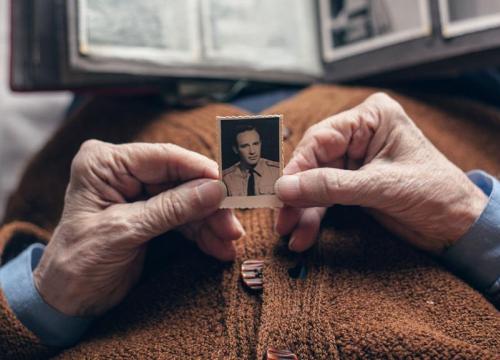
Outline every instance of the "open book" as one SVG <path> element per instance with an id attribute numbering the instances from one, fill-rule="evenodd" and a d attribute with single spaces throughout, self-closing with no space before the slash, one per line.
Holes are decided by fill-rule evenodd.
<path id="1" fill-rule="evenodd" d="M 244 79 L 257 82 L 306 83 L 317 81 L 342 81 L 393 73 L 414 76 L 418 73 L 407 69 L 450 69 L 450 62 L 440 67 L 445 60 L 469 57 L 480 52 L 496 50 L 500 45 L 497 22 L 481 28 L 481 41 L 469 40 L 470 32 L 444 32 L 444 12 L 450 21 L 461 6 L 472 7 L 459 0 L 398 0 L 91 0 L 12 0 L 12 43 L 11 84 L 14 89 L 25 90 L 155 84 L 165 85 L 180 79 L 214 79 L 225 80 Z M 480 0 L 493 5 L 482 10 L 490 16 L 500 11 L 494 0 Z"/>

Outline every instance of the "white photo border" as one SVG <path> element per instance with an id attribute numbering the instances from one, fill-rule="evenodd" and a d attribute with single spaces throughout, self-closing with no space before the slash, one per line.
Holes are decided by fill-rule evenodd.
<path id="1" fill-rule="evenodd" d="M 278 118 L 279 126 L 279 165 L 279 178 L 283 175 L 284 160 L 283 155 L 283 114 L 269 114 L 267 115 L 256 115 L 234 116 L 216 116 L 217 124 L 218 152 L 218 156 L 217 160 L 219 168 L 219 178 L 222 182 L 222 145 L 221 122 L 224 121 L 253 120 L 264 119 L 274 119 Z M 258 195 L 254 196 L 229 196 L 224 199 L 219 208 L 247 209 L 258 208 L 278 208 L 283 206 L 283 204 L 276 195 Z"/>
<path id="2" fill-rule="evenodd" d="M 431 35 L 432 33 L 432 25 L 429 0 L 418 0 L 420 11 L 423 21 L 421 27 L 388 34 L 379 36 L 375 38 L 362 41 L 351 45 L 347 45 L 340 48 L 336 48 L 332 46 L 333 41 L 331 31 L 331 22 L 329 5 L 329 0 L 320 0 L 319 6 L 320 12 L 320 25 L 323 61 L 327 63 L 358 55 L 392 45 Z"/>

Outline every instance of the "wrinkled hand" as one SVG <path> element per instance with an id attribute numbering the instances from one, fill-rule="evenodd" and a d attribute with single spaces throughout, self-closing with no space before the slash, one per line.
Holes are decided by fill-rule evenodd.
<path id="1" fill-rule="evenodd" d="M 232 260 L 236 254 L 232 242 L 244 234 L 241 225 L 230 210 L 217 210 L 226 195 L 224 186 L 218 181 L 218 168 L 215 162 L 201 155 L 171 144 L 138 144 L 114 145 L 92 140 L 84 143 L 72 163 L 70 180 L 66 194 L 63 215 L 34 273 L 35 285 L 46 302 L 65 314 L 85 316 L 99 315 L 120 302 L 139 278 L 142 271 L 146 245 L 150 239 L 182 225 L 181 231 L 196 242 L 203 251 L 221 260 Z"/>
<path id="2" fill-rule="evenodd" d="M 290 249 L 298 252 L 306 250 L 314 243 L 325 208 L 337 204 L 362 206 L 391 231 L 399 235 L 417 247 L 438 254 L 466 233 L 485 207 L 488 198 L 467 177 L 463 172 L 443 156 L 418 129 L 399 104 L 387 95 L 380 93 L 371 96 L 357 107 L 326 119 L 307 130 L 284 171 L 284 175 L 276 184 L 277 195 L 288 206 L 281 209 L 275 229 L 282 235 L 291 234 L 289 245 Z"/>

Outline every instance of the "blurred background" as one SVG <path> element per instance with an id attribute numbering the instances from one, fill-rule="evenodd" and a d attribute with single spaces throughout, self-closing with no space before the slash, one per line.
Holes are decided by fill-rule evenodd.
<path id="1" fill-rule="evenodd" d="M 0 219 L 3 215 L 5 203 L 8 195 L 13 189 L 19 176 L 27 161 L 40 146 L 45 143 L 50 135 L 57 127 L 64 117 L 66 109 L 72 98 L 72 94 L 68 92 L 35 93 L 31 94 L 19 93 L 13 93 L 9 87 L 9 45 L 10 23 L 9 0 L 0 0 L 0 138 Z"/>

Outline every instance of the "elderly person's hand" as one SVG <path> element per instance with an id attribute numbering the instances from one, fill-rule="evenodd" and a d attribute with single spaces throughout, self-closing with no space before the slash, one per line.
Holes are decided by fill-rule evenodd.
<path id="1" fill-rule="evenodd" d="M 34 273 L 35 285 L 46 302 L 65 314 L 84 316 L 99 315 L 120 302 L 137 281 L 142 271 L 146 245 L 150 239 L 182 225 L 180 230 L 193 239 L 204 252 L 221 260 L 232 260 L 236 254 L 232 242 L 243 234 L 242 226 L 230 210 L 217 210 L 226 195 L 224 186 L 218 181 L 218 168 L 215 162 L 201 155 L 170 144 L 139 144 L 113 145 L 93 140 L 84 143 L 72 164 L 70 180 L 66 194 L 63 215 Z"/>
<path id="2" fill-rule="evenodd" d="M 417 247 L 438 254 L 466 233 L 485 207 L 488 200 L 483 192 L 472 183 L 463 172 L 443 156 L 428 140 L 415 125 L 398 103 L 385 94 L 374 94 L 357 107 L 326 119 L 308 129 L 284 171 L 284 175 L 276 184 L 277 195 L 287 206 L 281 210 L 277 221 L 276 230 L 282 235 L 291 234 L 289 245 L 290 249 L 298 252 L 306 250 L 314 243 L 325 208 L 337 204 L 362 206 L 391 231 L 399 235 Z"/>

